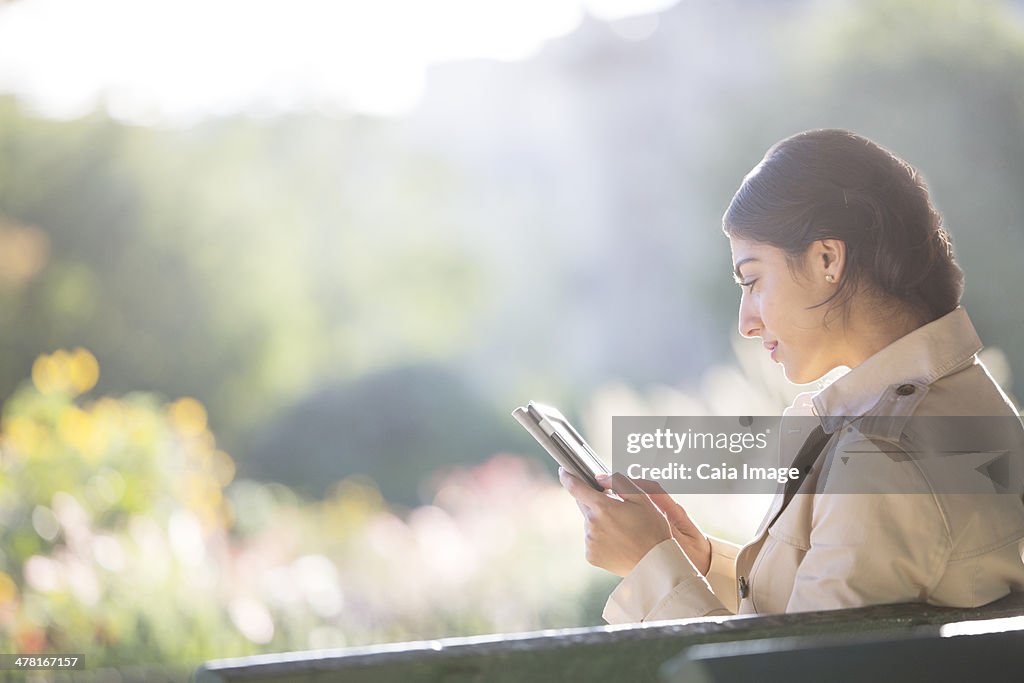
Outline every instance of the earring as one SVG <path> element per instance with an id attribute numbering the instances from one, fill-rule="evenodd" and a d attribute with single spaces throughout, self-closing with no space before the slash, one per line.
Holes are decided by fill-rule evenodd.
<path id="1" fill-rule="evenodd" d="M 826 274 L 825 276 L 825 280 L 830 283 L 834 283 L 835 281 L 835 277 L 831 274 Z"/>

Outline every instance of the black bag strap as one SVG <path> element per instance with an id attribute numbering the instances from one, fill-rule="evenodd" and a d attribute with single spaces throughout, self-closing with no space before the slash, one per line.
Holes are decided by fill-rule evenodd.
<path id="1" fill-rule="evenodd" d="M 818 458 L 831 438 L 831 434 L 825 433 L 823 428 L 819 425 L 813 429 L 790 466 L 799 469 L 800 477 L 796 479 L 791 479 L 786 482 L 783 492 L 783 503 L 779 510 L 765 528 L 770 527 L 790 502 Z"/>

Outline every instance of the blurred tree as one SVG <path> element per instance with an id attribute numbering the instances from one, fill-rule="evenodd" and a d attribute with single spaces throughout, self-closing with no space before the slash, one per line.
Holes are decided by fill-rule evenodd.
<path id="1" fill-rule="evenodd" d="M 434 69 L 423 107 L 407 121 L 296 115 L 216 120 L 182 131 L 126 127 L 99 116 L 63 123 L 37 120 L 6 98 L 0 104 L 0 391 L 9 395 L 39 352 L 81 345 L 93 349 L 105 369 L 100 390 L 148 389 L 202 399 L 224 444 L 244 463 L 243 434 L 319 389 L 406 364 L 452 364 L 502 404 L 544 394 L 568 408 L 579 407 L 581 396 L 613 377 L 636 383 L 697 381 L 706 365 L 729 356 L 738 292 L 730 285 L 728 251 L 717 224 L 732 192 L 770 143 L 805 127 L 851 127 L 889 146 L 923 169 L 946 216 L 968 283 L 965 300 L 987 343 L 1005 347 L 1019 395 L 1024 387 L 1024 302 L 1004 294 L 1023 283 L 1013 259 L 1022 248 L 1021 13 L 1006 3 L 898 0 L 822 3 L 796 1 L 763 6 L 744 3 L 683 2 L 660 14 L 657 30 L 644 41 L 629 41 L 594 18 L 523 63 L 459 63 Z M 505 420 L 508 406 L 487 405 L 496 420 Z"/>
<path id="2" fill-rule="evenodd" d="M 356 473 L 371 477 L 388 501 L 411 505 L 426 501 L 424 483 L 437 471 L 454 466 L 478 463 L 501 449 L 544 456 L 532 439 L 509 417 L 503 419 L 485 397 L 477 394 L 457 374 L 438 366 L 410 366 L 387 369 L 344 384 L 320 387 L 256 431 L 244 447 L 248 455 L 241 468 L 244 476 L 281 482 L 305 494 L 320 497 L 339 480 Z"/>
<path id="3" fill-rule="evenodd" d="M 466 337 L 480 301 L 482 277 L 446 223 L 436 195 L 447 192 L 456 179 L 428 157 L 406 151 L 385 124 L 362 119 L 338 120 L 312 116 L 259 121 L 241 118 L 214 122 L 190 131 L 165 131 L 126 127 L 99 116 L 65 123 L 34 120 L 9 99 L 0 100 L 0 246 L 18 269 L 0 279 L 0 349 L 0 395 L 10 394 L 39 351 L 80 344 L 93 349 L 105 369 L 101 391 L 152 390 L 173 396 L 191 394 L 210 406 L 212 420 L 229 445 L 246 429 L 324 379 L 350 377 L 393 363 L 450 357 Z"/>

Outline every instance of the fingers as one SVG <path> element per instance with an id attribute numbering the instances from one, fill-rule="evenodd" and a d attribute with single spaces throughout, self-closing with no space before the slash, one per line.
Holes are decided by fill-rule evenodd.
<path id="1" fill-rule="evenodd" d="M 635 478 L 625 478 L 646 494 L 661 494 L 668 495 L 664 488 L 658 483 L 652 480 Z M 613 475 L 603 474 L 598 474 L 596 477 L 601 485 L 607 488 L 613 488 L 613 483 L 614 479 Z M 626 492 L 635 492 L 632 488 Z"/>
<path id="2" fill-rule="evenodd" d="M 599 481 L 602 485 L 606 485 L 615 492 L 621 494 L 644 494 L 644 490 L 639 487 L 637 483 L 620 472 L 616 472 L 604 481 Z"/>
<path id="3" fill-rule="evenodd" d="M 670 519 L 676 519 L 685 514 L 680 505 L 656 482 L 650 480 L 629 478 L 619 472 L 613 475 L 598 475 L 598 483 L 610 489 L 625 500 L 630 499 L 636 502 L 644 502 L 649 501 L 664 514 L 668 515 Z"/>
<path id="4" fill-rule="evenodd" d="M 558 475 L 562 485 L 577 501 L 580 504 L 591 507 L 595 507 L 608 500 L 608 496 L 602 492 L 599 492 L 577 477 L 560 467 Z"/>
<path id="5" fill-rule="evenodd" d="M 650 496 L 641 489 L 635 481 L 621 473 L 615 473 L 609 477 L 599 478 L 599 484 L 606 487 L 621 500 L 646 505 L 650 505 L 660 510 L 664 513 L 660 506 L 655 503 Z"/>

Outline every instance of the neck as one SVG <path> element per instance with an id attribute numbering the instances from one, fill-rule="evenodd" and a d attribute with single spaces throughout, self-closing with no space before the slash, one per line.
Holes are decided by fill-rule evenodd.
<path id="1" fill-rule="evenodd" d="M 925 319 L 902 311 L 869 314 L 863 311 L 853 310 L 849 322 L 844 331 L 844 340 L 841 363 L 852 369 L 887 346 L 925 324 Z M 874 308 L 876 312 L 884 309 Z"/>

